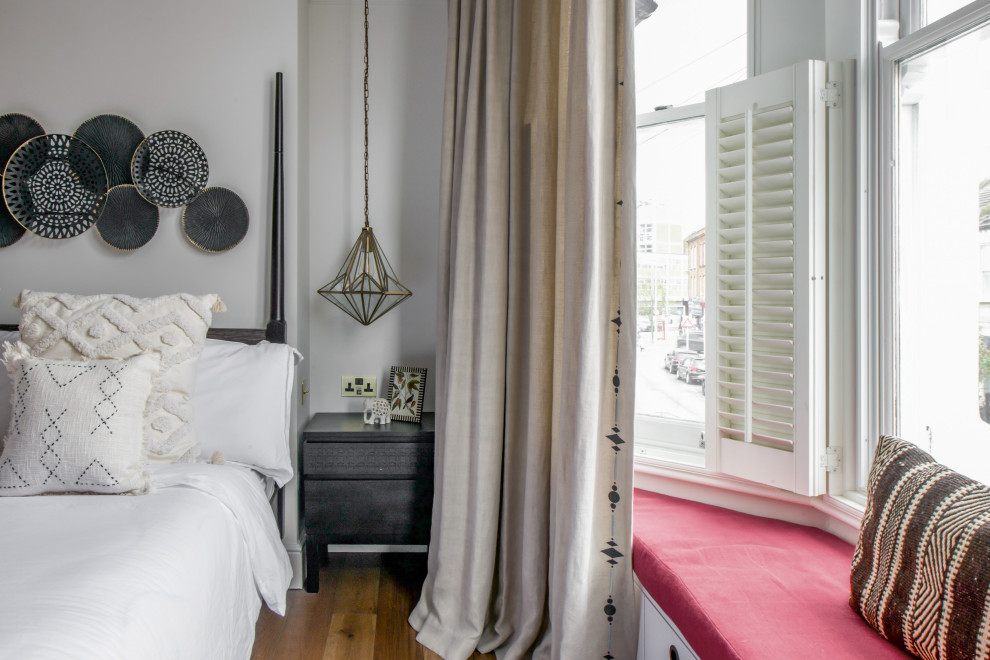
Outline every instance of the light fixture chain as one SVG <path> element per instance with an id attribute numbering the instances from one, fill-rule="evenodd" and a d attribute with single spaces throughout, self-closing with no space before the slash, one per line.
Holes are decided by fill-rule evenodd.
<path id="1" fill-rule="evenodd" d="M 369 227 L 369 0 L 365 0 L 364 7 L 364 118 L 364 207 L 365 227 Z"/>

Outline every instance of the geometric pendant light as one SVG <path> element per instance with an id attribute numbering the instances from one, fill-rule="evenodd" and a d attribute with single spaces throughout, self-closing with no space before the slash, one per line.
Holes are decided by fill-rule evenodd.
<path id="1" fill-rule="evenodd" d="M 399 282 L 384 253 L 379 246 L 369 222 L 368 111 L 368 54 L 369 50 L 368 29 L 369 2 L 365 0 L 364 83 L 364 225 L 357 240 L 349 252 L 335 279 L 319 290 L 319 294 L 364 325 L 368 325 L 411 296 L 411 291 Z"/>
<path id="2" fill-rule="evenodd" d="M 387 259 L 377 243 L 372 228 L 366 223 L 357 241 L 350 251 L 336 278 L 318 291 L 321 295 L 364 325 L 368 325 L 411 296 L 411 292 L 399 282 Z"/>

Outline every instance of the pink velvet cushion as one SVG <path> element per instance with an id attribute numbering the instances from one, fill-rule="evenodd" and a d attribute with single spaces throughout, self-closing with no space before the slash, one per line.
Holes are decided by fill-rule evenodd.
<path id="1" fill-rule="evenodd" d="M 635 493 L 633 567 L 643 586 L 682 633 L 701 659 L 830 658 L 911 658 L 879 636 L 849 607 L 850 574 L 853 546 L 819 529 L 758 517 L 637 489 Z"/>

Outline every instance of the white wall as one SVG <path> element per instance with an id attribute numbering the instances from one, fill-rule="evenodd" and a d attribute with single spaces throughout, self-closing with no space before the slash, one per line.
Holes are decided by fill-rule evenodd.
<path id="1" fill-rule="evenodd" d="M 436 289 L 440 152 L 446 46 L 446 0 L 372 0 L 370 11 L 370 225 L 399 278 L 414 295 L 370 326 L 362 326 L 317 294 L 318 289 L 332 280 L 363 226 L 363 3 L 358 0 L 312 1 L 309 10 L 309 186 L 309 268 L 302 285 L 309 296 L 311 342 L 308 386 L 312 411 L 362 410 L 362 400 L 340 397 L 340 376 L 376 376 L 384 397 L 386 376 L 391 365 L 425 367 L 429 370 L 424 410 L 434 410 Z"/>
<path id="2" fill-rule="evenodd" d="M 146 134 L 170 128 L 187 133 L 205 150 L 210 170 L 208 185 L 228 187 L 242 197 L 248 207 L 251 225 L 244 241 L 228 253 L 213 256 L 194 247 L 181 235 L 181 209 L 162 209 L 158 233 L 145 247 L 124 254 L 105 245 L 94 230 L 65 241 L 44 239 L 29 234 L 0 253 L 0 323 L 17 323 L 19 313 L 9 304 L 21 288 L 82 293 L 113 292 L 150 295 L 180 291 L 220 293 L 230 311 L 217 317 L 214 325 L 231 327 L 258 326 L 266 320 L 267 284 L 265 275 L 271 184 L 271 106 L 274 72 L 284 72 L 286 93 L 288 264 L 298 263 L 295 250 L 298 168 L 295 156 L 298 128 L 294 116 L 298 107 L 298 0 L 92 0 L 84 3 L 55 0 L 0 0 L 0 53 L 6 63 L 0 88 L 0 113 L 21 112 L 36 118 L 49 133 L 72 133 L 85 119 L 108 112 L 132 119 Z M 292 303 L 297 279 L 294 270 L 286 277 Z"/>

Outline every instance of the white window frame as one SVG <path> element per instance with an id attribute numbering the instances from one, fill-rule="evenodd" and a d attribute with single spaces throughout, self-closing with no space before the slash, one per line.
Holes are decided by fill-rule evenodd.
<path id="1" fill-rule="evenodd" d="M 965 12 L 978 3 L 972 3 L 961 8 L 952 14 L 947 15 L 935 21 L 928 22 L 927 15 L 926 0 L 879 0 L 882 6 L 881 13 L 891 14 L 896 12 L 897 18 L 898 30 L 901 38 L 904 39 L 929 25 L 941 22 L 960 12 Z"/>
<path id="2" fill-rule="evenodd" d="M 897 413 L 898 387 L 896 336 L 897 307 L 896 302 L 897 177 L 896 173 L 899 87 L 896 73 L 899 63 L 969 31 L 990 20 L 990 0 L 978 0 L 931 24 L 916 30 L 907 36 L 881 49 L 879 56 L 879 123 L 880 146 L 876 168 L 880 191 L 877 230 L 869 234 L 870 248 L 876 268 L 871 269 L 868 276 L 871 299 L 876 303 L 870 324 L 866 353 L 876 358 L 871 360 L 875 377 L 870 379 L 870 394 L 876 406 L 870 420 L 869 451 L 859 470 L 864 473 L 881 432 L 899 434 Z M 918 0 L 905 0 L 916 4 Z"/>

